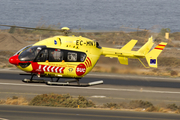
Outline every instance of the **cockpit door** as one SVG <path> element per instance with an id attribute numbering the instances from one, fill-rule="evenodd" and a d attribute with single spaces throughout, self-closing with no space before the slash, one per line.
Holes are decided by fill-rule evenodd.
<path id="1" fill-rule="evenodd" d="M 48 61 L 48 50 L 46 49 L 42 49 L 44 50 L 40 51 L 35 60 L 35 62 L 46 62 L 47 59 Z"/>

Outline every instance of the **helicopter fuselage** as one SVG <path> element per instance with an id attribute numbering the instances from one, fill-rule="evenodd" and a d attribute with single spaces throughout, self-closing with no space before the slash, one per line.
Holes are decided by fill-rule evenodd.
<path id="1" fill-rule="evenodd" d="M 94 41 L 83 37 L 67 36 L 54 36 L 56 37 L 49 38 L 38 42 L 32 45 L 33 46 L 28 46 L 18 52 L 8 60 L 10 63 L 15 65 L 20 69 L 26 72 L 28 72 L 34 74 L 38 74 L 39 76 L 58 77 L 83 78 L 81 77 L 83 77 L 88 73 L 90 72 L 97 62 L 99 58 L 102 53 L 102 49 L 97 42 Z"/>
<path id="2" fill-rule="evenodd" d="M 153 38 L 149 38 L 147 42 L 137 51 L 132 51 L 132 49 L 138 40 L 132 40 L 130 41 L 120 49 L 102 47 L 101 48 L 97 42 L 84 37 L 66 36 L 57 36 L 40 41 L 36 43 L 31 46 L 28 46 L 22 49 L 9 59 L 9 63 L 16 65 L 20 69 L 27 72 L 40 76 L 55 77 L 63 77 L 76 78 L 78 79 L 83 77 L 90 72 L 97 62 L 101 55 L 112 58 L 117 58 L 121 64 L 128 65 L 128 58 L 138 59 L 142 63 L 144 67 L 148 68 L 142 62 L 139 58 L 146 58 L 149 67 L 157 68 L 157 58 L 164 48 L 167 43 L 162 42 L 153 49 L 151 50 L 152 46 L 154 45 Z"/>

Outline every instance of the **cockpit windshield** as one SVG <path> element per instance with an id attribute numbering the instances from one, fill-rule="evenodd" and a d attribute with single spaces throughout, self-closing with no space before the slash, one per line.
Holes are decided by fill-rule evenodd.
<path id="1" fill-rule="evenodd" d="M 20 53 L 19 57 L 18 57 L 20 61 L 33 61 L 39 52 L 44 48 L 46 47 L 44 46 L 33 46 L 25 50 L 21 53 Z"/>
<path id="2" fill-rule="evenodd" d="M 13 55 L 17 55 L 27 49 L 33 45 L 29 45 L 21 49 L 17 52 Z"/>

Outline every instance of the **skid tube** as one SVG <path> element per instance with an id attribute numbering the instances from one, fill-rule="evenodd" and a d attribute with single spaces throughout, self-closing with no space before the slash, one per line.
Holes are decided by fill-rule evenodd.
<path id="1" fill-rule="evenodd" d="M 26 79 L 22 80 L 23 82 L 30 83 L 46 83 L 48 85 L 52 85 L 67 86 L 76 86 L 83 87 L 92 86 L 96 85 L 103 84 L 103 80 L 91 82 L 89 83 L 84 84 L 86 83 L 80 84 L 79 79 L 82 79 L 80 78 L 75 78 L 72 80 L 73 79 L 69 80 L 65 80 L 65 82 L 59 82 L 60 77 L 43 76 L 40 77 L 44 77 L 51 78 L 51 79 L 50 81 L 46 81 L 41 79 L 36 79 L 36 80 L 32 78 L 37 75 L 35 74 L 19 74 L 22 75 L 28 75 L 32 77 L 30 79 Z M 77 82 L 77 85 L 73 84 L 69 84 L 73 82 Z M 56 82 L 55 80 L 54 82 L 53 78 L 57 78 Z"/>

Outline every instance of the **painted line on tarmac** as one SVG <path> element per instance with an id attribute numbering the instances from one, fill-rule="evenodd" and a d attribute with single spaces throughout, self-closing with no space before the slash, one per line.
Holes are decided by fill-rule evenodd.
<path id="1" fill-rule="evenodd" d="M 96 95 L 92 96 L 89 97 L 93 98 L 106 98 L 106 96 L 103 96 Z"/>
<path id="2" fill-rule="evenodd" d="M 123 89 L 109 88 L 103 88 L 89 87 L 79 87 L 65 86 L 55 86 L 41 85 L 23 84 L 9 83 L 0 83 L 0 85 L 7 85 L 18 86 L 22 86 L 37 87 L 42 87 L 57 88 L 62 88 L 77 89 L 81 89 L 96 90 L 101 90 L 114 91 L 118 91 L 133 92 L 139 92 L 154 93 L 159 93 L 163 94 L 161 93 L 168 94 L 180 94 L 180 92 L 168 91 L 161 91 L 149 90 L 135 89 Z"/>
<path id="3" fill-rule="evenodd" d="M 106 77 L 104 78 L 108 77 L 112 77 L 123 78 L 135 78 L 142 79 L 146 79 L 150 80 L 148 79 L 155 80 L 170 80 L 171 79 L 171 81 L 174 80 L 180 81 L 180 78 L 168 78 L 166 77 L 167 78 L 163 77 L 152 77 L 148 76 L 150 77 L 144 76 L 135 76 L 131 75 L 133 76 L 129 75 L 130 76 L 125 75 L 121 75 L 107 74 L 98 74 L 90 73 L 85 76 L 91 76 L 102 77 Z"/>

